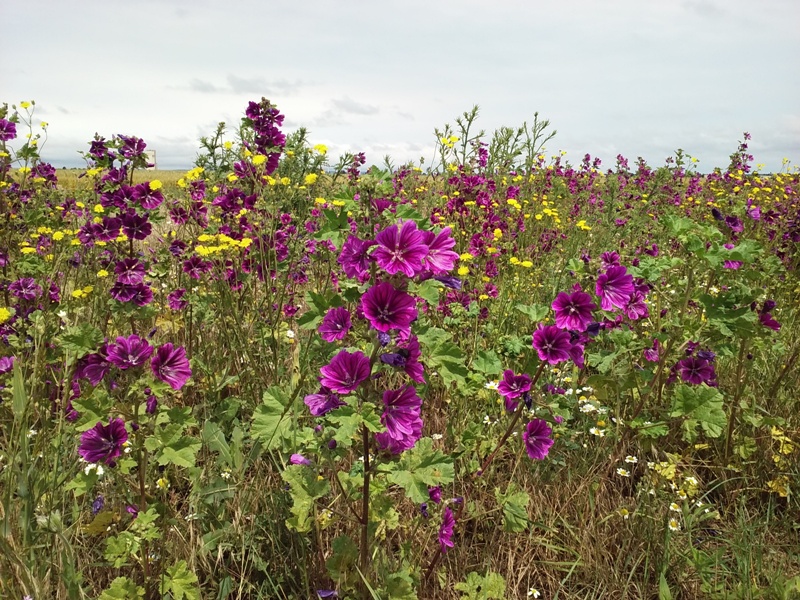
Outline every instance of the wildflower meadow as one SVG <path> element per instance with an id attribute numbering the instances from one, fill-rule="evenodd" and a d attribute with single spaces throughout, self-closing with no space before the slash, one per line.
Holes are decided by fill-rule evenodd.
<path id="1" fill-rule="evenodd" d="M 147 142 L 130 133 L 106 132 L 87 142 L 81 171 L 57 170 L 39 158 L 48 133 L 31 100 L 0 109 L 0 597 L 11 599 L 412 599 L 800 598 L 800 277 L 800 172 L 786 160 L 780 172 L 763 173 L 748 149 L 748 133 L 733 148 L 728 168 L 704 173 L 682 149 L 658 167 L 618 156 L 614 165 L 546 153 L 556 134 L 545 119 L 484 133 L 475 108 L 435 131 L 435 158 L 402 165 L 351 152 L 334 162 L 305 128 L 284 132 L 284 110 L 263 99 L 243 107 L 243 117 L 201 139 L 194 168 L 179 175 L 147 170 Z"/>

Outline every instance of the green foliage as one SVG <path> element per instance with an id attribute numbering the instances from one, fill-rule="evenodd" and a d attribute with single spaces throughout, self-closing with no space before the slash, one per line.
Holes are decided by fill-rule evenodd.
<path id="1" fill-rule="evenodd" d="M 282 447 L 283 443 L 291 439 L 292 418 L 288 411 L 288 399 L 282 390 L 275 385 L 263 393 L 262 402 L 255 410 L 251 427 L 251 435 L 262 442 L 268 451 Z"/>
<path id="2" fill-rule="evenodd" d="M 171 600 L 200 600 L 200 591 L 198 585 L 198 579 L 195 573 L 191 572 L 188 567 L 187 562 L 182 560 L 177 563 L 167 568 L 165 575 L 160 585 L 160 593 L 164 596 L 168 594 Z"/>
<path id="3" fill-rule="evenodd" d="M 460 600 L 502 600 L 506 598 L 506 583 L 504 577 L 497 573 L 489 571 L 485 576 L 475 572 L 468 573 L 465 581 L 455 584 L 455 589 L 463 593 Z"/>
<path id="4" fill-rule="evenodd" d="M 327 481 L 319 479 L 313 469 L 300 465 L 289 465 L 281 474 L 282 479 L 288 484 L 292 503 L 291 512 L 293 516 L 286 521 L 288 527 L 299 532 L 308 532 L 311 528 L 311 517 L 315 500 L 323 497 L 331 490 Z"/>
<path id="5" fill-rule="evenodd" d="M 455 477 L 453 458 L 440 451 L 433 449 L 433 441 L 429 438 L 421 438 L 413 449 L 404 453 L 396 463 L 391 463 L 382 467 L 388 474 L 388 480 L 404 489 L 408 498 L 413 502 L 420 503 L 428 500 L 428 487 L 432 487 L 451 483 Z"/>
<path id="6" fill-rule="evenodd" d="M 127 577 L 117 577 L 106 590 L 105 589 L 99 597 L 99 600 L 139 600 L 144 597 L 145 591 L 143 587 L 137 585 Z"/>
<path id="7" fill-rule="evenodd" d="M 694 442 L 697 438 L 697 427 L 699 426 L 708 437 L 715 438 L 721 435 L 726 425 L 727 420 L 723 407 L 723 396 L 716 388 L 712 388 L 703 384 L 699 386 L 680 385 L 675 390 L 672 407 L 671 416 L 684 418 L 683 425 L 684 438 L 689 442 Z"/>

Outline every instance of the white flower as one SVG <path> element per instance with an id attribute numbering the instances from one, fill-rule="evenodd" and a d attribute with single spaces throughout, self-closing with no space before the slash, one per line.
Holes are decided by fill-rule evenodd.
<path id="1" fill-rule="evenodd" d="M 634 464 L 638 463 L 638 459 L 636 456 L 628 455 L 627 455 L 624 460 L 625 462 L 630 464 Z"/>
<path id="2" fill-rule="evenodd" d="M 32 438 L 33 436 L 37 435 L 37 431 L 34 429 L 30 429 L 27 435 L 28 438 Z"/>
<path id="3" fill-rule="evenodd" d="M 532 587 L 532 588 L 529 589 L 527 593 L 527 597 L 536 598 L 540 598 L 541 596 L 540 592 L 536 589 Z"/>
<path id="4" fill-rule="evenodd" d="M 596 427 L 592 427 L 589 431 L 592 435 L 594 435 L 598 437 L 604 437 L 605 435 L 605 431 Z"/>
<path id="5" fill-rule="evenodd" d="M 433 440 L 441 440 L 443 437 L 443 435 L 438 433 L 436 433 L 431 436 Z"/>
<path id="6" fill-rule="evenodd" d="M 677 518 L 670 518 L 669 523 L 669 528 L 670 530 L 675 532 L 680 531 L 681 528 L 680 523 Z"/>
<path id="7" fill-rule="evenodd" d="M 592 404 L 588 402 L 582 405 L 581 404 L 580 411 L 583 413 L 590 413 L 596 411 L 597 411 L 597 407 L 596 407 Z"/>
<path id="8" fill-rule="evenodd" d="M 288 329 L 286 333 L 286 337 L 290 339 L 294 339 L 295 337 L 295 332 L 293 331 L 294 330 Z"/>
<path id="9" fill-rule="evenodd" d="M 672 502 L 669 507 L 670 511 L 677 512 L 681 512 L 681 506 L 674 502 Z"/>
<path id="10" fill-rule="evenodd" d="M 483 386 L 487 389 L 493 390 L 497 390 L 499 386 L 499 381 L 489 381 Z"/>
<path id="11" fill-rule="evenodd" d="M 626 520 L 629 518 L 630 514 L 627 508 L 621 508 L 617 510 L 617 513 L 621 516 Z"/>
<path id="12" fill-rule="evenodd" d="M 628 477 L 630 476 L 630 472 L 625 469 L 621 468 L 617 468 L 616 471 L 617 474 L 624 477 Z"/>

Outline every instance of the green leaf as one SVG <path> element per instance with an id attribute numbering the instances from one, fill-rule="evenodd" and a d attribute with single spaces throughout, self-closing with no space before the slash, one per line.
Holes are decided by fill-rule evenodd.
<path id="1" fill-rule="evenodd" d="M 275 385 L 264 392 L 262 402 L 255 410 L 251 427 L 251 437 L 261 440 L 268 451 L 281 447 L 283 441 L 290 439 L 290 430 L 292 426 L 291 416 L 285 406 L 288 400 L 282 390 Z"/>
<path id="2" fill-rule="evenodd" d="M 466 385 L 466 378 L 469 373 L 465 365 L 465 356 L 461 349 L 453 343 L 445 339 L 440 338 L 427 347 L 426 345 L 426 351 L 423 355 L 427 367 L 434 372 L 438 373 L 441 378 L 444 385 L 448 387 L 451 383 L 456 382 L 462 385 Z M 422 345 L 421 337 L 420 341 Z"/>
<path id="3" fill-rule="evenodd" d="M 96 388 L 90 395 L 73 399 L 72 404 L 76 411 L 80 414 L 79 418 L 75 424 L 76 430 L 80 432 L 93 428 L 99 422 L 108 423 L 108 416 L 113 407 L 113 399 L 103 390 Z"/>
<path id="4" fill-rule="evenodd" d="M 186 561 L 182 560 L 167 569 L 166 573 L 161 582 L 160 589 L 162 596 L 168 592 L 174 600 L 200 600 L 200 593 L 197 576 L 189 570 Z"/>
<path id="5" fill-rule="evenodd" d="M 698 424 L 709 438 L 718 438 L 724 430 L 727 423 L 727 418 L 723 408 L 723 396 L 718 389 L 703 384 L 698 386 L 681 385 L 677 387 L 673 400 L 671 417 L 684 417 L 688 420 L 685 424 L 685 433 L 688 437 Z"/>
<path id="6" fill-rule="evenodd" d="M 289 492 L 293 501 L 291 512 L 293 516 L 286 521 L 288 527 L 302 533 L 311 530 L 311 520 L 310 516 L 314 500 L 322 497 L 329 493 L 330 488 L 327 480 L 320 480 L 314 470 L 302 465 L 290 465 L 282 472 L 281 477 L 289 486 Z"/>
<path id="7" fill-rule="evenodd" d="M 404 570 L 400 572 L 391 574 L 385 578 L 385 585 L 389 600 L 417 600 L 418 597 L 414 589 L 414 582 L 410 574 Z"/>
<path id="8" fill-rule="evenodd" d="M 543 320 L 548 314 L 550 310 L 549 306 L 536 304 L 532 305 L 527 305 L 519 303 L 515 305 L 515 309 L 529 317 L 535 324 Z"/>
<path id="9" fill-rule="evenodd" d="M 189 436 L 181 436 L 179 439 L 163 447 L 157 461 L 159 465 L 173 464 L 182 467 L 194 467 L 196 464 L 196 454 L 201 446 L 200 440 Z"/>
<path id="10" fill-rule="evenodd" d="M 229 467 L 233 467 L 233 459 L 230 448 L 220 427 L 215 423 L 210 421 L 206 421 L 202 433 L 202 442 L 213 452 L 217 452 L 224 463 Z"/>
<path id="11" fill-rule="evenodd" d="M 504 527 L 505 531 L 518 533 L 526 530 L 529 524 L 527 509 L 530 499 L 530 495 L 523 491 L 517 491 L 517 486 L 511 483 L 504 495 L 498 487 L 495 491 L 495 497 L 502 507 L 504 516 Z"/>
<path id="12" fill-rule="evenodd" d="M 106 541 L 106 548 L 104 554 L 104 558 L 110 562 L 115 568 L 119 568 L 128 563 L 130 557 L 138 552 L 140 547 L 139 542 L 131 532 L 123 531 L 117 535 L 109 537 Z"/>
<path id="13" fill-rule="evenodd" d="M 474 369 L 486 375 L 493 375 L 500 374 L 503 369 L 502 363 L 494 350 L 483 350 L 478 352 L 473 361 L 472 366 Z"/>
<path id="14" fill-rule="evenodd" d="M 101 593 L 98 600 L 139 600 L 144 597 L 145 591 L 143 587 L 136 585 L 133 581 L 126 577 L 119 577 L 114 579 L 109 587 Z"/>
<path id="15" fill-rule="evenodd" d="M 672 594 L 663 572 L 659 576 L 658 595 L 659 600 L 672 600 Z"/>
<path id="16" fill-rule="evenodd" d="M 21 368 L 19 360 L 15 360 L 13 367 L 12 385 L 13 387 L 12 412 L 15 420 L 21 419 L 24 414 L 27 404 L 27 395 Z"/>
<path id="17" fill-rule="evenodd" d="M 422 298 L 427 302 L 429 306 L 434 307 L 438 306 L 440 290 L 444 287 L 442 283 L 434 279 L 428 279 L 418 284 L 414 282 L 410 282 L 408 291 L 412 295 L 418 296 Z"/>
<path id="18" fill-rule="evenodd" d="M 506 585 L 505 580 L 500 574 L 492 572 L 487 573 L 486 576 L 482 576 L 475 572 L 470 572 L 467 576 L 466 581 L 455 584 L 455 589 L 465 593 L 461 596 L 461 600 L 504 600 L 506 597 Z"/>
<path id="19" fill-rule="evenodd" d="M 332 544 L 332 555 L 326 562 L 326 567 L 332 579 L 338 583 L 347 578 L 349 571 L 356 562 L 358 555 L 358 548 L 351 538 L 345 535 L 335 538 Z"/>
<path id="20" fill-rule="evenodd" d="M 415 503 L 421 503 L 429 500 L 428 488 L 453 482 L 455 475 L 453 461 L 451 457 L 438 450 L 433 450 L 433 440 L 429 438 L 421 438 L 413 449 L 404 453 L 398 462 L 382 466 L 381 469 L 389 472 L 387 478 L 390 482 L 402 487 L 405 491 L 407 496 Z"/>
<path id="21" fill-rule="evenodd" d="M 64 349 L 78 359 L 94 351 L 102 344 L 104 336 L 100 330 L 88 323 L 67 327 L 65 331 L 56 338 Z"/>

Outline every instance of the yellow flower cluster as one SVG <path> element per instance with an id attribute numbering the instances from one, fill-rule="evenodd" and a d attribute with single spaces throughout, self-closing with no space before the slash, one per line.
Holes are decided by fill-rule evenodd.
<path id="1" fill-rule="evenodd" d="M 186 188 L 189 182 L 195 181 L 201 178 L 204 171 L 203 167 L 195 167 L 185 173 L 184 177 L 180 178 L 177 183 L 178 186 L 182 188 Z"/>
<path id="2" fill-rule="evenodd" d="M 252 238 L 244 238 L 241 240 L 236 240 L 224 234 L 203 234 L 198 237 L 199 244 L 194 247 L 195 251 L 201 256 L 205 257 L 219 254 L 232 249 L 244 249 L 249 247 L 252 243 Z M 209 242 L 213 242 L 213 245 L 205 245 Z"/>

